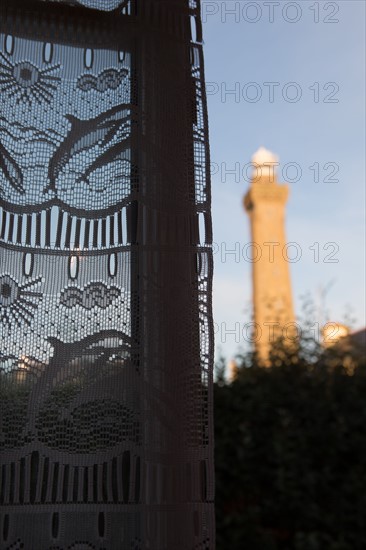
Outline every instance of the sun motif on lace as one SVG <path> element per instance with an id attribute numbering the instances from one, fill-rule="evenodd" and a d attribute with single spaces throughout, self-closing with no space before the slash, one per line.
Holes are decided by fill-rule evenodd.
<path id="1" fill-rule="evenodd" d="M 7 92 L 10 97 L 14 97 L 17 104 L 23 101 L 31 103 L 34 100 L 39 103 L 43 101 L 50 103 L 61 79 L 54 74 L 60 69 L 60 64 L 43 69 L 40 68 L 27 61 L 22 61 L 14 64 L 0 53 L 0 92 Z"/>
<path id="2" fill-rule="evenodd" d="M 24 322 L 29 325 L 33 318 L 43 295 L 32 288 L 42 283 L 42 277 L 29 281 L 22 285 L 16 282 L 13 278 L 8 275 L 2 275 L 0 278 L 0 320 L 10 327 L 13 321 L 19 326 Z"/>

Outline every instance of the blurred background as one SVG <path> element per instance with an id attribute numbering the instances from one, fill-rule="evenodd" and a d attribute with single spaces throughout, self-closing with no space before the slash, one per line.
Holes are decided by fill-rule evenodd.
<path id="1" fill-rule="evenodd" d="M 290 195 L 286 209 L 286 225 L 287 241 L 298 243 L 302 253 L 301 258 L 290 265 L 295 314 L 300 313 L 304 295 L 310 294 L 318 310 L 319 322 L 353 320 L 353 331 L 365 326 L 365 90 L 365 5 L 364 1 L 316 2 L 214 1 L 202 0 L 202 14 L 204 29 L 206 74 L 209 113 L 213 193 L 213 218 L 215 249 L 214 312 L 216 327 L 216 346 L 228 357 L 233 356 L 239 347 L 248 348 L 247 342 L 238 336 L 235 325 L 247 323 L 251 317 L 251 264 L 242 256 L 243 248 L 251 240 L 249 220 L 243 208 L 243 197 L 250 185 L 250 162 L 253 154 L 262 145 L 279 156 L 278 181 L 290 184 Z"/>
<path id="2" fill-rule="evenodd" d="M 366 470 L 364 459 L 366 448 L 365 284 L 365 3 L 361 1 L 201 1 L 204 27 L 206 73 L 210 129 L 215 271 L 214 278 L 214 315 L 216 339 L 215 432 L 217 550 L 362 550 L 366 548 Z M 253 155 L 263 146 L 278 157 L 277 183 L 290 185 L 284 218 L 278 213 L 278 223 L 286 228 L 286 242 L 294 244 L 295 261 L 287 261 L 290 277 L 289 291 L 294 317 L 303 330 L 296 346 L 288 347 L 278 340 L 264 360 L 245 329 L 253 319 L 253 264 L 246 250 L 252 239 L 250 209 L 245 213 L 243 198 L 253 186 Z M 332 320 L 340 330 L 335 342 L 326 346 L 322 327 Z"/>

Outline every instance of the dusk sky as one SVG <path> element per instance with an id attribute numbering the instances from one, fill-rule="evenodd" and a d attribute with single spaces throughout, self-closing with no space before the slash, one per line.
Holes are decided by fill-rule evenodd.
<path id="1" fill-rule="evenodd" d="M 319 2 L 306 1 L 296 2 L 219 2 L 203 0 L 202 11 L 204 26 L 206 76 L 208 95 L 212 168 L 213 220 L 215 248 L 214 317 L 217 329 L 216 348 L 220 347 L 228 359 L 245 343 L 242 337 L 242 327 L 251 320 L 251 264 L 242 256 L 246 244 L 250 242 L 249 220 L 242 206 L 242 199 L 249 186 L 250 169 L 245 177 L 245 166 L 259 147 L 264 146 L 279 156 L 278 180 L 291 184 L 286 220 L 287 240 L 297 245 L 298 261 L 290 264 L 296 314 L 301 314 L 302 296 L 309 293 L 319 310 L 318 322 L 331 321 L 344 322 L 346 315 L 355 319 L 353 329 L 365 327 L 365 52 L 365 3 L 361 1 Z"/>

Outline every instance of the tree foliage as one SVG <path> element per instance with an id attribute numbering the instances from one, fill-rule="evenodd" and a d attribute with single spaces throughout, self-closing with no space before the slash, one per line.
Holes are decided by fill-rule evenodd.
<path id="1" fill-rule="evenodd" d="M 215 435 L 217 550 L 364 550 L 366 546 L 366 362 L 361 355 L 338 346 L 326 352 L 309 341 L 302 341 L 296 351 L 288 352 L 280 343 L 274 348 L 270 367 L 261 367 L 253 353 L 241 358 L 237 376 L 231 384 L 223 384 L 221 379 L 215 386 Z"/>

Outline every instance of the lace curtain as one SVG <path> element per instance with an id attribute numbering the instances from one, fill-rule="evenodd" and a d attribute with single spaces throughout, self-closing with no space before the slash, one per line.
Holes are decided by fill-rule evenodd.
<path id="1" fill-rule="evenodd" d="M 209 159 L 199 0 L 36 0 L 0 0 L 0 538 L 1 550 L 210 550 L 214 548 L 213 524 L 212 351 L 211 285 L 212 270 Z"/>

